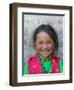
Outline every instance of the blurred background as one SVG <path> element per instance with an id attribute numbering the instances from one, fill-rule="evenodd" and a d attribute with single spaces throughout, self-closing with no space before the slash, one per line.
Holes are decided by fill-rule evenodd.
<path id="1" fill-rule="evenodd" d="M 24 45 L 22 50 L 25 50 L 23 52 L 25 53 L 23 55 L 25 56 L 23 56 L 25 64 L 28 60 L 30 56 L 31 58 L 31 56 L 35 55 L 36 52 L 33 46 L 33 34 L 35 30 L 39 25 L 43 24 L 47 24 L 52 26 L 57 33 L 59 40 L 59 49 L 57 53 L 57 54 L 61 56 L 62 59 L 63 47 L 63 27 L 64 29 L 63 24 L 63 17 L 65 16 L 61 15 L 52 15 L 54 14 L 50 15 L 52 14 L 46 15 L 41 15 L 37 14 L 39 15 L 33 14 L 24 14 L 23 19 L 24 19 L 24 23 L 23 28 L 24 32 L 23 36 L 24 34 L 24 40 L 23 38 Z"/>

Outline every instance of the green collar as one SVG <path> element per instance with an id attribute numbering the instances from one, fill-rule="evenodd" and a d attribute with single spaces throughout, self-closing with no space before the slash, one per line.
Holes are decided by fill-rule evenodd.
<path id="1" fill-rule="evenodd" d="M 44 60 L 45 62 L 47 58 L 48 59 L 48 56 L 46 56 L 46 57 L 41 55 L 40 58 L 40 60 L 44 62 Z M 47 61 L 50 61 L 52 59 L 52 55 L 50 55 L 50 59 Z"/>

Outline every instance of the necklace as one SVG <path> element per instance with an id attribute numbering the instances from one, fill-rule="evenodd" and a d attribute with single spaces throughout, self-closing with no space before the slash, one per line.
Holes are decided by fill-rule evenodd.
<path id="1" fill-rule="evenodd" d="M 40 56 L 40 59 L 42 63 L 42 71 L 46 73 L 48 73 L 52 72 L 52 55 L 45 57 L 44 56 Z M 50 60 L 49 58 L 50 56 Z"/>

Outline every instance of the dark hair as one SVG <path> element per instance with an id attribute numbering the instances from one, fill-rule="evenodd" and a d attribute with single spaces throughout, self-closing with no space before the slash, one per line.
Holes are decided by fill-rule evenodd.
<path id="1" fill-rule="evenodd" d="M 36 42 L 36 38 L 38 33 L 42 32 L 46 32 L 49 36 L 50 35 L 53 40 L 55 44 L 56 45 L 54 45 L 56 50 L 58 50 L 58 38 L 57 34 L 53 28 L 53 27 L 49 25 L 45 25 L 43 24 L 38 27 L 36 29 L 33 36 L 33 42 Z"/>

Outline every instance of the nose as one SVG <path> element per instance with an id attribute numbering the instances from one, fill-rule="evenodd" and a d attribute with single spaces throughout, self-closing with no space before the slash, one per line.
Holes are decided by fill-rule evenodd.
<path id="1" fill-rule="evenodd" d="M 42 44 L 44 45 L 41 47 L 46 48 L 49 46 L 47 44 Z"/>

